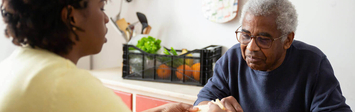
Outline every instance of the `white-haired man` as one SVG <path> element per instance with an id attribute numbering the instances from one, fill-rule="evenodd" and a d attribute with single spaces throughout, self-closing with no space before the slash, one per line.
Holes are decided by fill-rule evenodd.
<path id="1" fill-rule="evenodd" d="M 205 104 L 214 99 L 222 99 L 222 104 L 230 111 L 263 112 L 303 112 L 332 111 L 351 112 L 350 107 L 346 104 L 340 88 L 339 83 L 334 75 L 331 65 L 324 53 L 317 48 L 299 41 L 294 40 L 295 31 L 297 26 L 297 14 L 293 5 L 287 0 L 249 0 L 244 7 L 242 15 L 242 25 L 236 30 L 236 37 L 239 42 L 227 51 L 216 63 L 213 76 L 199 93 L 195 105 L 200 105 Z M 214 105 L 209 107 L 216 109 Z"/>

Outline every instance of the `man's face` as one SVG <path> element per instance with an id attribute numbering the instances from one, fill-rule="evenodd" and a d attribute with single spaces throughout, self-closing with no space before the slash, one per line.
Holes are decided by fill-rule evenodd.
<path id="1" fill-rule="evenodd" d="M 286 54 L 286 49 L 284 49 L 284 44 L 280 41 L 283 39 L 278 39 L 273 42 L 270 48 L 265 49 L 258 46 L 255 41 L 255 38 L 251 38 L 253 39 L 246 45 L 242 44 L 240 46 L 242 51 L 242 55 L 248 66 L 255 70 L 267 71 L 271 71 L 275 69 L 282 64 Z M 277 38 L 281 36 L 282 35 L 281 31 L 277 30 L 276 19 L 276 15 L 260 16 L 256 16 L 246 13 L 246 14 L 243 20 L 242 27 L 241 27 L 243 32 L 248 33 L 254 36 L 258 36 L 262 35 L 263 36 L 267 35 L 272 38 Z"/>

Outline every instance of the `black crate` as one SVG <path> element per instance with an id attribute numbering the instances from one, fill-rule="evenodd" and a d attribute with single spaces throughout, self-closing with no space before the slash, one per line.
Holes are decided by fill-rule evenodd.
<path id="1" fill-rule="evenodd" d="M 196 49 L 188 52 L 182 55 L 177 56 L 156 54 L 151 54 L 147 53 L 133 45 L 123 44 L 123 64 L 122 77 L 125 79 L 144 80 L 149 81 L 162 82 L 183 84 L 194 85 L 202 86 L 206 84 L 208 79 L 213 76 L 213 68 L 214 64 L 221 56 L 222 51 L 222 47 L 217 45 L 212 45 L 205 47 L 201 49 Z M 176 50 L 179 55 L 183 50 Z M 201 69 L 197 71 L 196 67 Z M 129 50 L 134 48 L 136 50 Z M 200 62 L 200 65 L 196 64 Z M 187 65 L 189 66 L 182 66 Z"/>

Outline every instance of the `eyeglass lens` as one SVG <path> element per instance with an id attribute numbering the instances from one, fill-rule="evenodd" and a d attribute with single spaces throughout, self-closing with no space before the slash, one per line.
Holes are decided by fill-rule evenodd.
<path id="1" fill-rule="evenodd" d="M 255 36 L 254 38 L 256 42 L 257 45 L 262 48 L 269 48 L 271 46 L 272 40 L 270 38 L 261 36 Z M 243 44 L 247 45 L 252 40 L 252 36 L 249 34 L 242 32 L 237 32 L 237 38 L 240 43 Z"/>

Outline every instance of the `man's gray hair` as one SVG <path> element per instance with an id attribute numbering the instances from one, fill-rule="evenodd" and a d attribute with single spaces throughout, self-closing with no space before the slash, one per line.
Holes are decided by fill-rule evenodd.
<path id="1" fill-rule="evenodd" d="M 277 24 L 277 29 L 281 31 L 283 36 L 284 35 L 296 31 L 297 23 L 298 23 L 296 10 L 295 9 L 291 2 L 287 0 L 249 0 L 244 6 L 242 14 L 241 22 L 244 18 L 246 13 L 256 16 L 265 16 L 273 14 L 277 14 L 276 26 Z M 282 41 L 286 40 L 286 36 L 282 38 Z"/>

